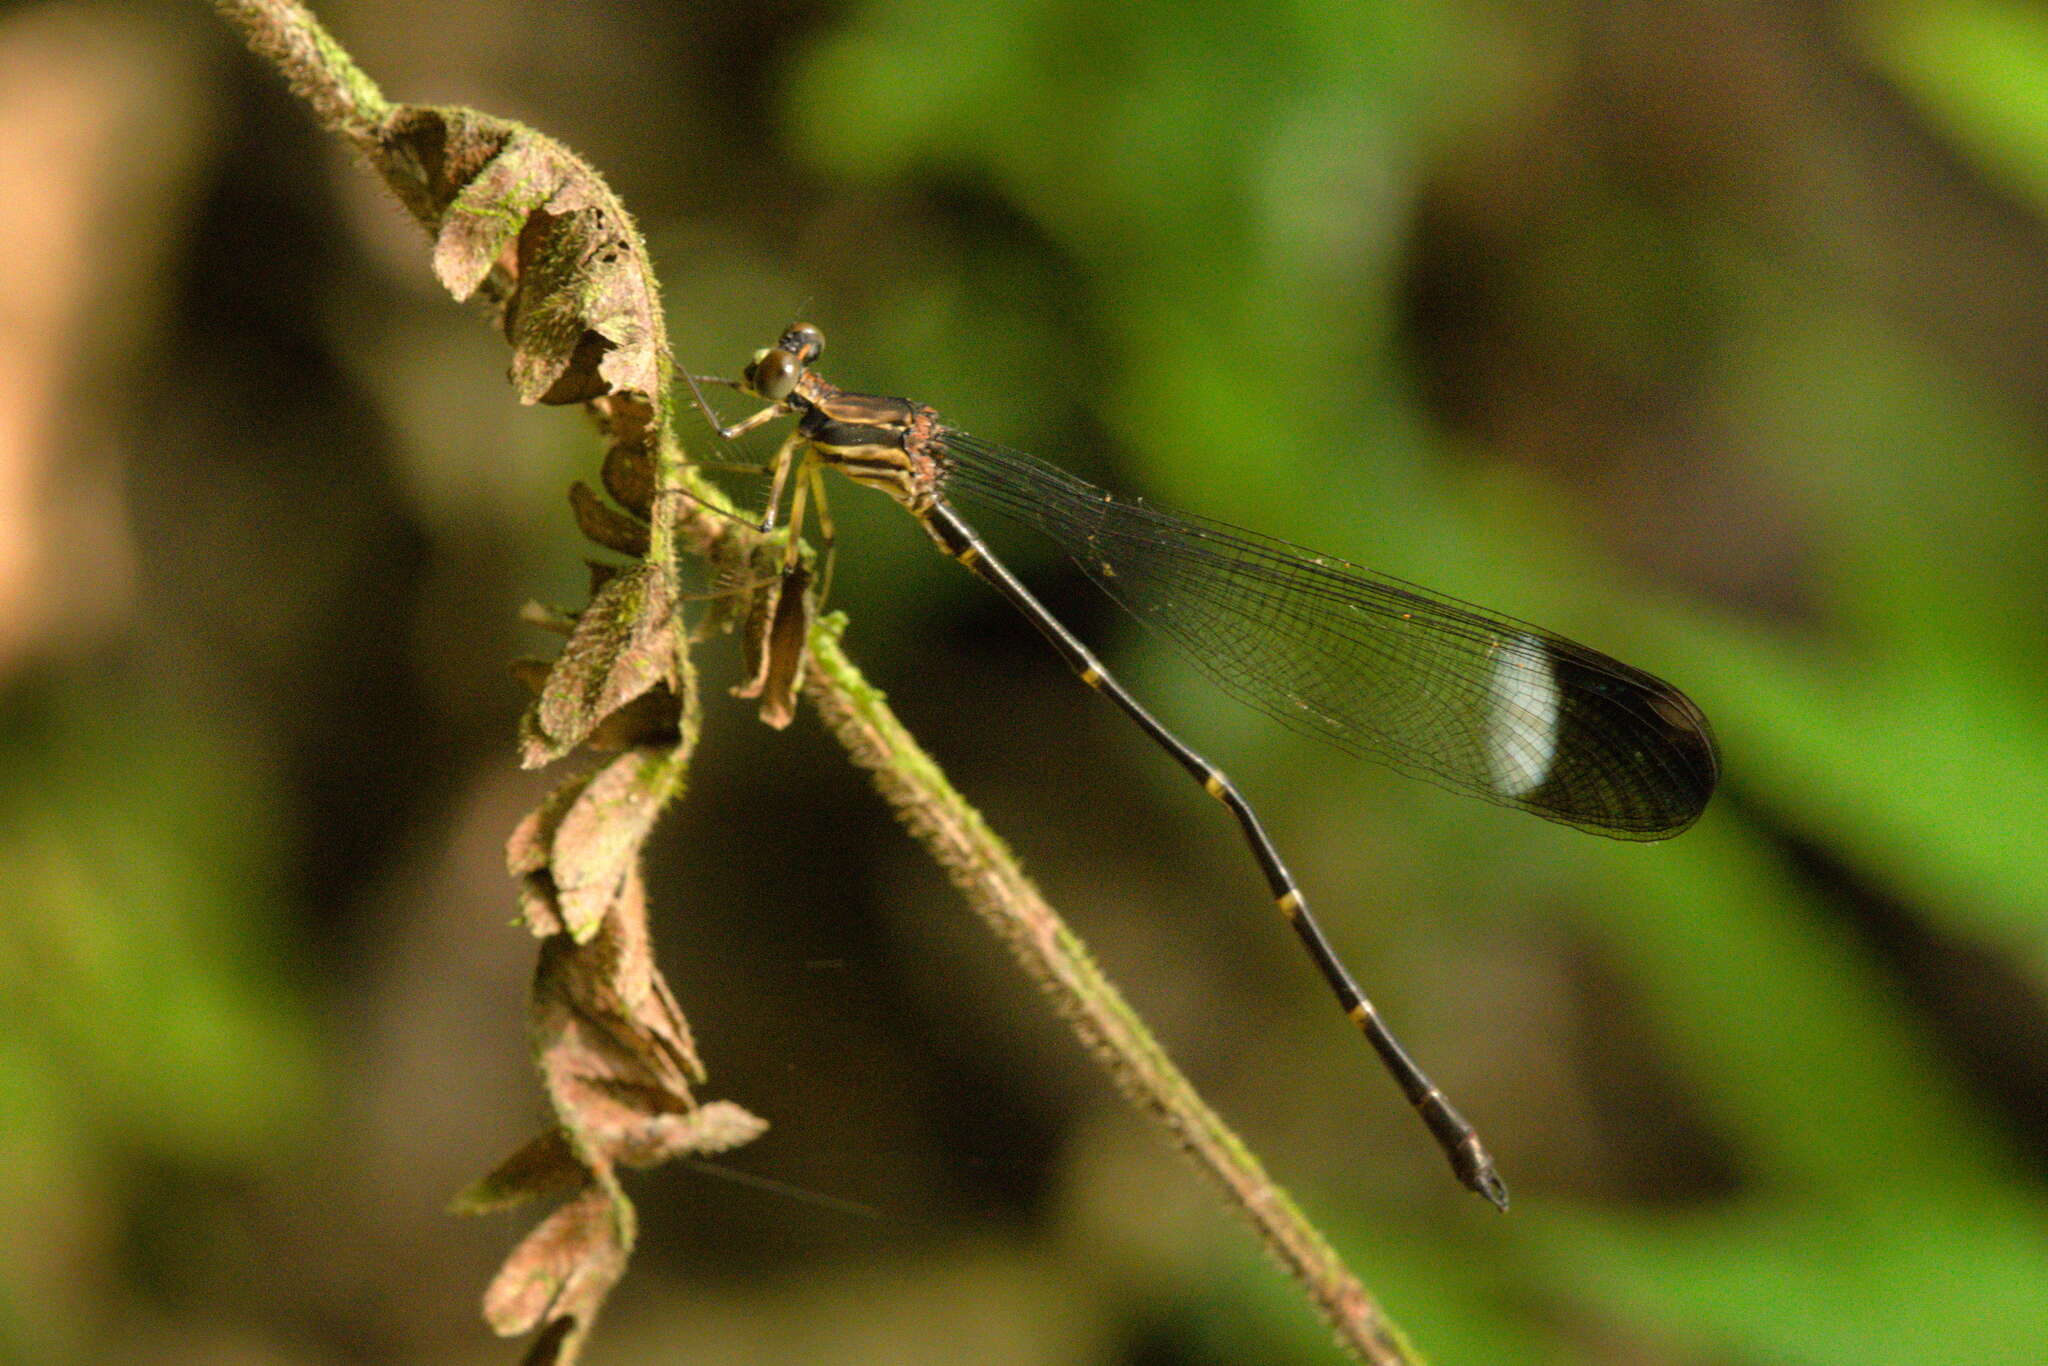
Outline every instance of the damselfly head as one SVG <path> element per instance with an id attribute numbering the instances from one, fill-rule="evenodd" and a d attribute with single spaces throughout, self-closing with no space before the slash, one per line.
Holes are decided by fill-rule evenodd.
<path id="1" fill-rule="evenodd" d="M 796 323 L 787 328 L 775 347 L 759 350 L 742 374 L 743 385 L 750 392 L 772 403 L 778 403 L 789 397 L 806 369 L 822 352 L 824 342 L 820 329 L 808 323 Z"/>
<path id="2" fill-rule="evenodd" d="M 792 393 L 805 368 L 804 362 L 789 351 L 778 347 L 760 351 L 742 373 L 742 382 L 746 390 L 771 403 L 780 403 Z"/>
<path id="3" fill-rule="evenodd" d="M 804 366 L 812 365 L 822 355 L 824 340 L 821 330 L 805 321 L 791 324 L 777 343 L 777 348 L 795 355 Z"/>

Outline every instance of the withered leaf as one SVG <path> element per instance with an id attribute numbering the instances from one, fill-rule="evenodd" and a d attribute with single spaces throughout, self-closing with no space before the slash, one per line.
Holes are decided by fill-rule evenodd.
<path id="1" fill-rule="evenodd" d="M 566 750 L 547 734 L 540 724 L 537 702 L 521 715 L 518 725 L 518 736 L 522 767 L 535 767 L 546 764 Z"/>
<path id="2" fill-rule="evenodd" d="M 395 169 L 409 162 L 417 174 L 386 174 L 396 191 L 435 232 L 434 271 L 455 297 L 465 299 L 491 281 L 504 283 L 507 333 L 514 343 L 513 378 L 522 401 L 575 402 L 624 390 L 658 396 L 665 388 L 660 357 L 667 349 L 656 289 L 641 242 L 625 210 L 595 171 L 558 142 L 521 125 L 467 110 L 414 107 L 401 109 L 387 122 L 381 142 Z"/>
<path id="3" fill-rule="evenodd" d="M 655 961 L 647 919 L 645 882 L 636 863 L 630 867 L 606 930 L 612 953 L 597 998 L 608 1009 L 616 1010 L 629 1021 L 636 1049 L 657 1086 L 688 1099 L 690 1082 L 702 1082 L 707 1076 L 686 1020 Z"/>
<path id="4" fill-rule="evenodd" d="M 606 715 L 671 676 L 678 639 L 674 619 L 674 590 L 669 576 L 656 566 L 641 563 L 620 571 L 602 588 L 580 618 L 530 715 L 533 723 L 524 738 L 522 761 L 529 768 L 551 761 L 581 742 Z"/>
<path id="5" fill-rule="evenodd" d="M 686 1113 L 654 1114 L 615 1136 L 612 1156 L 618 1162 L 637 1167 L 649 1167 L 681 1157 L 702 1156 L 728 1151 L 756 1139 L 769 1128 L 767 1122 L 733 1102 L 712 1100 Z"/>
<path id="6" fill-rule="evenodd" d="M 595 1185 L 542 1220 L 508 1257 L 484 1296 L 484 1315 L 494 1330 L 507 1337 L 532 1331 L 546 1320 L 557 1323 L 567 1320 L 586 1327 L 622 1271 L 633 1236 L 633 1214 L 623 1197 L 613 1198 Z"/>
<path id="7" fill-rule="evenodd" d="M 631 750 L 617 757 L 598 771 L 565 812 L 555 832 L 549 861 L 565 926 L 578 943 L 590 940 L 635 870 L 640 848 L 660 811 L 669 755 L 657 751 Z"/>
<path id="8" fill-rule="evenodd" d="M 565 637 L 573 633 L 577 615 L 530 599 L 519 609 L 519 619 L 524 623 Z"/>
<path id="9" fill-rule="evenodd" d="M 543 206 L 537 205 L 520 236 L 520 284 L 507 309 L 506 331 L 515 348 L 512 370 L 516 392 L 527 402 L 572 403 L 623 390 L 658 396 L 665 386 L 660 358 L 667 346 L 654 283 L 632 225 L 595 172 L 550 141 L 534 151 L 537 174 L 560 173 L 561 183 Z"/>
<path id="10" fill-rule="evenodd" d="M 515 123 L 464 108 L 406 105 L 395 108 L 378 134 L 377 164 L 388 184 L 413 215 L 439 237 L 448 210 L 458 193 L 501 152 L 508 140 L 525 129 Z M 458 299 L 465 299 L 481 285 L 496 263 L 497 250 L 486 236 L 466 252 L 455 246 L 437 247 L 436 273 Z M 438 258 L 445 250 L 451 259 L 445 269 Z M 488 227 L 465 220 L 459 228 Z"/>
<path id="11" fill-rule="evenodd" d="M 601 478 L 606 490 L 620 506 L 644 520 L 651 518 L 654 488 L 652 459 L 645 447 L 635 442 L 615 439 L 609 447 L 601 469 Z"/>
<path id="12" fill-rule="evenodd" d="M 646 927 L 644 879 L 630 863 L 612 910 L 587 943 L 565 942 L 545 945 L 534 986 L 531 1030 L 558 1114 L 565 1125 L 580 1131 L 585 1124 L 563 1097 L 570 1084 L 594 1083 L 652 1088 L 660 1094 L 636 1100 L 643 1110 L 682 1110 L 693 1106 L 689 1085 L 705 1076 L 685 1019 L 655 965 Z"/>
<path id="13" fill-rule="evenodd" d="M 582 773 L 557 786 L 542 802 L 522 819 L 508 838 L 506 852 L 508 872 L 519 881 L 519 899 L 522 920 L 536 937 L 543 938 L 563 932 L 565 927 L 550 866 L 555 835 L 563 817 L 588 785 L 593 775 Z"/>
<path id="14" fill-rule="evenodd" d="M 506 855 L 508 873 L 515 878 L 545 871 L 551 860 L 555 836 L 564 815 L 589 784 L 593 774 L 579 774 L 558 785 L 532 810 L 523 817 L 507 840 Z"/>
<path id="15" fill-rule="evenodd" d="M 537 1197 L 571 1191 L 589 1180 L 589 1170 L 575 1157 L 559 1127 L 550 1127 L 507 1156 L 491 1172 L 460 1192 L 450 1204 L 450 1212 L 461 1215 L 480 1215 L 507 1209 Z"/>
<path id="16" fill-rule="evenodd" d="M 688 1150 L 697 1155 L 708 1155 L 732 1150 L 754 1140 L 767 1130 L 769 1122 L 730 1101 L 712 1101 L 701 1106 L 694 1115 L 689 1140 L 693 1146 Z"/>
<path id="17" fill-rule="evenodd" d="M 585 739 L 586 748 L 596 752 L 612 752 L 640 746 L 671 748 L 679 738 L 681 707 L 677 697 L 664 685 L 658 685 L 602 719 Z"/>
<path id="18" fill-rule="evenodd" d="M 763 723 L 777 729 L 787 728 L 795 716 L 795 695 L 800 686 L 805 662 L 812 603 L 809 594 L 810 573 L 801 562 L 787 570 L 770 592 L 757 596 L 747 623 L 744 637 L 750 672 L 749 680 L 731 689 L 735 697 L 761 699 L 758 714 Z"/>
<path id="19" fill-rule="evenodd" d="M 678 1003 L 655 962 L 650 942 L 644 949 L 646 989 L 644 994 L 634 994 L 631 982 L 624 984 L 640 1025 L 657 1044 L 673 1069 L 690 1080 L 701 1083 L 707 1078 L 706 1070 L 695 1048 L 693 1036 Z M 630 878 L 627 893 L 620 898 L 622 906 L 638 903 L 642 906 L 638 917 L 645 935 L 644 886 L 636 868 Z"/>
<path id="20" fill-rule="evenodd" d="M 570 497 L 572 509 L 580 530 L 591 540 L 606 548 L 636 559 L 645 558 L 648 549 L 649 531 L 644 523 L 606 503 L 582 481 L 571 484 Z"/>
<path id="21" fill-rule="evenodd" d="M 535 938 L 544 939 L 565 933 L 566 929 L 552 876 L 545 872 L 528 873 L 519 880 L 518 900 L 521 920 Z"/>

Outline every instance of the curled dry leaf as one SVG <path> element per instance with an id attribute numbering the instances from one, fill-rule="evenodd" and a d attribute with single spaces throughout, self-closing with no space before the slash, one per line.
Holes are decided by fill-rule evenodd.
<path id="1" fill-rule="evenodd" d="M 766 1131 L 768 1124 L 766 1120 L 729 1101 L 713 1101 L 702 1105 L 694 1115 L 689 1149 L 676 1149 L 676 1156 L 686 1151 L 694 1155 L 709 1155 L 732 1150 L 754 1140 Z"/>
<path id="2" fill-rule="evenodd" d="M 513 1153 L 453 1201 L 455 1212 L 473 1214 L 505 1209 L 536 1196 L 575 1193 L 519 1243 L 485 1293 L 486 1320 L 502 1335 L 538 1332 L 525 1360 L 563 1366 L 578 1355 L 605 1297 L 621 1275 L 633 1241 L 635 1216 L 613 1173 L 620 1163 L 645 1167 L 674 1157 L 723 1151 L 752 1140 L 766 1124 L 730 1101 L 697 1105 L 690 1088 L 705 1075 L 681 1012 L 655 965 L 647 932 L 645 891 L 635 864 L 628 863 L 619 892 L 587 944 L 560 932 L 544 940 L 533 990 L 530 1029 L 557 1124 Z M 575 813 L 616 764 L 587 781 L 567 783 L 522 822 L 508 845 L 508 866 L 530 882 L 549 880 Z"/>
<path id="3" fill-rule="evenodd" d="M 551 862 L 554 840 L 563 816 L 590 783 L 593 775 L 580 774 L 560 784 L 516 825 L 507 841 L 506 856 L 508 873 L 515 878 L 547 871 Z"/>
<path id="4" fill-rule="evenodd" d="M 801 562 L 787 570 L 769 590 L 755 596 L 743 633 L 750 678 L 731 690 L 736 698 L 760 698 L 758 715 L 765 724 L 777 729 L 786 728 L 794 718 L 796 693 L 802 681 L 813 602 L 809 593 L 810 573 Z"/>
<path id="5" fill-rule="evenodd" d="M 712 1101 L 684 1114 L 660 1114 L 647 1116 L 632 1130 L 621 1129 L 613 1155 L 617 1161 L 636 1167 L 647 1167 L 683 1157 L 702 1156 L 728 1151 L 752 1141 L 766 1131 L 768 1122 L 730 1101 Z"/>
<path id="6" fill-rule="evenodd" d="M 643 520 L 650 520 L 655 485 L 651 458 L 643 443 L 614 440 L 610 445 L 601 470 L 601 478 L 606 490 L 621 507 Z"/>
<path id="7" fill-rule="evenodd" d="M 645 1167 L 678 1156 L 724 1151 L 764 1132 L 766 1123 L 729 1101 L 698 1105 L 691 1092 L 706 1076 L 687 1023 L 654 962 L 646 930 L 644 885 L 635 872 L 597 935 L 583 945 L 562 933 L 545 940 L 532 994 L 530 1032 L 558 1127 L 529 1142 L 457 1199 L 458 1209 L 478 1213 L 593 1180 L 606 1181 L 618 1162 Z"/>
<path id="8" fill-rule="evenodd" d="M 580 943 L 593 938 L 631 880 L 636 886 L 639 852 L 667 796 L 672 755 L 658 751 L 637 749 L 619 755 L 596 773 L 560 817 L 550 851 L 549 862 L 562 919 L 570 934 Z"/>
<path id="9" fill-rule="evenodd" d="M 544 936 L 531 999 L 529 1030 L 556 1122 L 455 1198 L 455 1212 L 474 1214 L 507 1208 L 538 1196 L 574 1193 L 519 1244 L 485 1293 L 485 1317 L 500 1334 L 537 1333 L 525 1360 L 564 1366 L 578 1355 L 602 1302 L 623 1271 L 633 1238 L 634 1212 L 614 1177 L 618 1164 L 647 1166 L 681 1156 L 723 1151 L 759 1136 L 766 1124 L 730 1101 L 698 1105 L 691 1089 L 705 1078 L 687 1023 L 653 959 L 638 852 L 649 822 L 677 779 L 688 745 L 671 750 L 635 749 L 595 772 L 564 782 L 518 825 L 507 844 L 507 867 L 521 882 L 529 925 Z"/>
<path id="10" fill-rule="evenodd" d="M 503 1159 L 491 1172 L 465 1189 L 451 1201 L 450 1212 L 462 1215 L 480 1215 L 508 1209 L 534 1198 L 565 1193 L 578 1188 L 588 1181 L 591 1173 L 573 1154 L 560 1128 L 549 1128 Z"/>
<path id="11" fill-rule="evenodd" d="M 583 738 L 584 747 L 596 753 L 612 753 L 635 747 L 673 748 L 680 740 L 681 703 L 665 684 L 659 684 L 607 715 Z M 537 697 L 542 693 L 555 662 L 530 658 L 512 660 L 509 671 Z M 540 734 L 529 713 L 527 727 L 522 733 L 522 748 L 531 745 L 544 748 L 552 742 Z M 564 635 L 573 632 L 575 618 L 570 617 Z"/>
<path id="12" fill-rule="evenodd" d="M 522 762 L 530 768 L 552 761 L 582 741 L 603 718 L 663 680 L 672 682 L 679 639 L 673 619 L 675 600 L 671 577 L 655 565 L 641 564 L 616 572 L 581 615 L 524 727 Z"/>
<path id="13" fill-rule="evenodd" d="M 551 874 L 543 873 L 527 874 L 519 880 L 518 898 L 521 920 L 535 938 L 542 939 L 567 933 Z"/>
<path id="14" fill-rule="evenodd" d="M 574 1337 L 580 1338 L 623 1269 L 634 1237 L 632 1206 L 595 1185 L 548 1216 L 514 1249 L 485 1293 L 484 1308 L 486 1319 L 499 1334 L 513 1337 L 544 1325 L 568 1324 Z M 542 1359 L 559 1362 L 568 1359 L 559 1353 Z"/>
<path id="15" fill-rule="evenodd" d="M 531 933 L 542 939 L 565 931 L 552 870 L 554 839 L 563 817 L 589 784 L 593 774 L 580 774 L 558 786 L 516 826 L 507 843 L 507 871 L 520 882 L 521 916 Z"/>
<path id="16" fill-rule="evenodd" d="M 576 616 L 536 614 L 569 640 L 551 667 L 524 660 L 514 672 L 539 694 L 521 724 L 523 762 L 536 767 L 582 744 L 625 751 L 597 772 L 559 786 L 513 833 L 506 852 L 528 926 L 543 939 L 531 1028 L 558 1126 L 525 1146 L 458 1198 L 458 1208 L 477 1213 L 543 1194 L 575 1193 L 520 1243 L 486 1293 L 486 1317 L 500 1333 L 538 1332 L 526 1361 L 563 1366 L 576 1356 L 633 1243 L 633 1211 L 610 1173 L 618 1162 L 641 1164 L 732 1147 L 761 1133 L 763 1122 L 727 1101 L 698 1106 L 689 1088 L 704 1076 L 686 1022 L 651 959 L 637 858 L 656 813 L 678 788 L 691 737 L 682 698 L 696 698 L 675 616 L 677 594 L 669 569 L 593 567 L 591 607 Z M 525 403 L 586 403 L 606 434 L 605 487 L 623 513 L 580 484 L 570 494 L 580 528 L 597 544 L 640 561 L 649 555 L 657 446 L 672 439 L 666 423 L 667 341 L 655 283 L 634 224 L 599 176 L 559 143 L 523 126 L 467 110 L 402 106 L 383 119 L 370 154 L 387 181 L 434 236 L 434 272 L 459 300 L 479 294 L 500 304 L 515 389 Z M 765 622 L 759 684 L 764 711 L 783 711 L 801 661 L 779 612 Z"/>
<path id="17" fill-rule="evenodd" d="M 646 558 L 649 542 L 649 530 L 644 522 L 607 504 L 583 482 L 577 481 L 570 487 L 570 503 L 579 528 L 586 537 L 604 547 L 637 559 Z"/>
<path id="18" fill-rule="evenodd" d="M 609 714 L 585 737 L 584 746 L 593 751 L 605 753 L 640 747 L 672 748 L 680 738 L 680 703 L 666 685 L 658 684 L 647 692 Z"/>
<path id="19" fill-rule="evenodd" d="M 533 992 L 531 1031 L 559 1118 L 573 1133 L 582 1131 L 581 1115 L 564 1099 L 576 1088 L 598 1088 L 609 1099 L 622 1088 L 643 1088 L 648 1094 L 628 1098 L 647 1111 L 683 1111 L 694 1105 L 689 1086 L 703 1079 L 704 1069 L 683 1016 L 654 963 L 645 927 L 645 887 L 636 870 L 629 872 L 614 914 L 586 944 L 561 936 L 544 944 Z"/>
<path id="20" fill-rule="evenodd" d="M 514 122 L 463 109 L 407 106 L 397 109 L 380 132 L 378 163 L 401 198 L 435 234 L 434 273 L 459 300 L 483 290 L 504 301 L 504 326 L 514 348 L 512 378 L 523 402 L 568 403 L 629 391 L 654 398 L 664 393 L 665 328 L 644 247 L 625 210 L 595 171 L 556 141 Z"/>
<path id="21" fill-rule="evenodd" d="M 530 599 L 520 608 L 519 620 L 525 624 L 566 637 L 573 633 L 576 620 L 576 615 Z M 550 661 L 543 661 L 544 666 L 551 665 Z M 539 692 L 537 685 L 533 691 Z"/>

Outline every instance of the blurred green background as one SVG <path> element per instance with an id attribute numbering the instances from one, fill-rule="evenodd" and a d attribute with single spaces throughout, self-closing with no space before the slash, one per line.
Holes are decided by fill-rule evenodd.
<path id="1" fill-rule="evenodd" d="M 393 99 L 467 103 L 538 125 L 598 165 L 646 229 L 684 365 L 727 373 L 799 314 L 825 329 L 838 382 L 902 394 L 1105 483 L 1322 548 L 1557 628 L 1685 685 L 1720 729 L 1727 785 L 1697 829 L 1668 846 L 1620 846 L 1444 794 L 1310 745 L 1222 699 L 1040 547 L 999 540 L 1052 605 L 1255 801 L 1364 984 L 1489 1141 L 1516 1196 L 1505 1218 L 1461 1190 L 1298 955 L 1221 813 L 885 499 L 844 488 L 838 587 L 852 651 L 1419 1345 L 1438 1363 L 2040 1363 L 2048 1348 L 2048 10 L 2024 3 L 1017 3 L 957 0 L 682 5 L 331 2 L 319 12 Z M 502 1363 L 475 1303 L 528 1216 L 459 1222 L 441 1206 L 542 1118 L 521 1024 L 533 944 L 515 924 L 501 840 L 554 775 L 517 771 L 509 657 L 550 647 L 514 620 L 522 600 L 577 601 L 584 569 L 563 496 L 597 452 L 580 414 L 514 404 L 501 339 L 434 285 L 418 230 L 202 6 L 61 2 L 0 16 L 0 1358 L 39 1362 Z M 1323 1331 L 1181 1160 L 1124 1107 L 808 716 L 778 735 L 724 695 L 737 666 L 728 644 L 705 651 L 713 704 L 690 795 L 653 846 L 657 944 L 723 1095 L 774 1124 L 725 1174 L 675 1167 L 634 1179 L 643 1243 L 590 1354 L 593 1362 L 1275 1363 L 1334 1359 Z"/>

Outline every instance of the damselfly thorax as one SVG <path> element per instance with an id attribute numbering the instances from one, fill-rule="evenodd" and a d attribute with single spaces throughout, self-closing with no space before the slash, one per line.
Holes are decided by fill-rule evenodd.
<path id="1" fill-rule="evenodd" d="M 939 476 L 938 460 L 932 441 L 939 428 L 934 410 L 902 399 L 847 392 L 830 385 L 808 370 L 787 402 L 798 418 L 796 435 L 813 456 L 857 483 L 884 491 L 914 513 L 923 513 L 935 495 Z"/>

